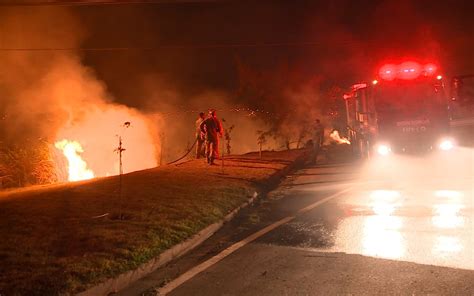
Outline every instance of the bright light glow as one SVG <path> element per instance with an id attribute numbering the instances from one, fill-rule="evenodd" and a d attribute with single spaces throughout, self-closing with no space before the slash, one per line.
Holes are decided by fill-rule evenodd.
<path id="1" fill-rule="evenodd" d="M 452 199 L 458 200 L 462 197 L 462 193 L 458 191 L 452 190 L 436 190 L 434 194 L 436 197 Z"/>
<path id="2" fill-rule="evenodd" d="M 462 216 L 460 216 L 460 212 L 463 207 L 459 204 L 439 204 L 433 206 L 434 212 L 436 215 L 432 217 L 432 221 L 433 225 L 439 228 L 446 229 L 451 229 L 464 226 L 464 220 Z"/>
<path id="3" fill-rule="evenodd" d="M 401 196 L 400 192 L 393 190 L 375 190 L 370 194 L 370 198 L 373 200 L 383 200 L 388 202 L 392 202 L 399 198 Z"/>
<path id="4" fill-rule="evenodd" d="M 374 85 L 378 84 L 378 80 L 373 80 L 372 83 Z"/>
<path id="5" fill-rule="evenodd" d="M 66 139 L 72 142 L 74 141 L 83 146 L 76 149 L 76 154 L 87 164 L 86 169 L 92 171 L 95 177 L 113 176 L 119 173 L 119 158 L 114 149 L 118 147 L 118 137 L 115 135 L 122 135 L 125 147 L 123 172 L 126 173 L 149 168 L 155 167 L 157 163 L 156 150 L 156 146 L 153 135 L 154 132 L 147 118 L 135 110 L 120 105 L 114 106 L 110 105 L 91 107 L 86 111 L 76 120 L 70 120 L 67 125 L 61 128 L 57 133 L 55 142 L 60 142 Z M 62 158 L 59 158 L 56 164 L 58 171 L 63 173 L 70 171 L 69 177 L 62 175 L 63 181 L 70 180 L 87 179 L 90 175 L 71 177 L 73 168 L 64 161 L 58 161 Z M 125 128 L 124 122 L 131 122 L 130 128 Z"/>
<path id="6" fill-rule="evenodd" d="M 446 151 L 452 150 L 454 148 L 454 144 L 452 140 L 448 139 L 445 139 L 440 142 L 439 147 L 441 150 Z"/>
<path id="7" fill-rule="evenodd" d="M 380 215 L 387 215 L 385 216 L 391 215 L 393 214 L 395 210 L 395 206 L 389 204 L 383 203 L 377 203 L 373 205 L 373 210 L 375 214 Z"/>
<path id="8" fill-rule="evenodd" d="M 400 65 L 400 73 L 398 78 L 406 80 L 409 80 L 414 79 L 419 77 L 421 68 L 420 64 L 419 64 L 415 62 L 407 61 L 409 62 L 405 62 Z"/>
<path id="9" fill-rule="evenodd" d="M 374 215 L 366 218 L 363 231 L 363 254 L 371 256 L 394 259 L 401 258 L 404 253 L 404 244 L 402 234 L 399 232 L 403 225 L 402 220 L 397 216 L 392 216 L 397 207 L 397 201 L 401 196 L 398 191 L 388 190 L 375 190 L 370 195 L 371 201 L 372 199 L 371 205 Z"/>
<path id="10" fill-rule="evenodd" d="M 400 197 L 400 193 L 398 191 L 388 190 L 376 190 L 371 193 L 370 197 L 372 201 L 372 206 L 374 213 L 378 215 L 388 216 L 394 213 L 396 207 L 394 203 Z"/>
<path id="11" fill-rule="evenodd" d="M 437 65 L 430 63 L 422 65 L 414 61 L 406 61 L 398 65 L 392 64 L 387 64 L 382 66 L 379 71 L 379 77 L 384 80 L 388 80 L 390 81 L 395 79 L 410 80 L 415 79 L 421 76 L 433 76 L 438 69 Z M 442 77 L 438 75 L 438 80 L 442 79 Z"/>
<path id="12" fill-rule="evenodd" d="M 340 136 L 337 130 L 333 130 L 335 131 L 331 132 L 330 137 L 331 139 L 339 144 L 351 144 L 351 143 L 347 138 L 343 137 Z"/>
<path id="13" fill-rule="evenodd" d="M 62 151 L 68 162 L 68 181 L 77 181 L 90 179 L 94 178 L 94 174 L 92 170 L 88 169 L 87 164 L 79 154 L 84 152 L 84 151 L 80 143 L 76 141 L 71 141 L 64 139 L 66 140 L 59 141 L 55 143 L 55 147 Z"/>
<path id="14" fill-rule="evenodd" d="M 379 75 L 382 79 L 390 81 L 395 79 L 397 74 L 397 69 L 396 65 L 391 64 L 387 64 L 383 66 L 382 66 L 379 71 Z"/>
<path id="15" fill-rule="evenodd" d="M 438 75 L 437 78 L 437 80 L 441 80 L 443 78 L 442 75 Z"/>
<path id="16" fill-rule="evenodd" d="M 431 75 L 436 72 L 437 68 L 437 66 L 433 64 L 427 64 L 426 66 L 425 64 L 424 70 L 426 75 Z"/>
<path id="17" fill-rule="evenodd" d="M 387 145 L 381 144 L 377 146 L 377 153 L 382 156 L 386 156 L 390 154 L 391 152 L 391 148 Z"/>
<path id="18" fill-rule="evenodd" d="M 363 246 L 363 255 L 393 259 L 399 259 L 405 254 L 405 245 L 402 234 L 400 233 L 403 223 L 399 217 L 381 214 L 375 214 L 377 215 L 367 217 L 364 224 L 362 244 Z"/>

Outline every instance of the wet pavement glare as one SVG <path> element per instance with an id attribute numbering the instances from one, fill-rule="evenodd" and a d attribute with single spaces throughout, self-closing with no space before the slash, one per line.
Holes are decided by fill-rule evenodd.
<path id="1" fill-rule="evenodd" d="M 334 244 L 328 251 L 352 253 L 389 259 L 408 261 L 417 263 L 468 269 L 474 269 L 474 254 L 473 247 L 474 239 L 472 203 L 472 191 L 442 190 L 419 192 L 388 190 L 374 190 L 360 193 L 357 197 L 346 197 L 336 202 L 337 206 L 344 209 L 345 216 L 341 218 L 336 231 Z"/>
<path id="2" fill-rule="evenodd" d="M 466 149 L 459 152 L 446 162 L 446 155 L 433 155 L 423 158 L 400 157 L 394 156 L 390 159 L 374 159 L 362 166 L 339 166 L 308 169 L 293 179 L 287 193 L 292 198 L 307 196 L 328 184 L 340 182 L 355 189 L 337 198 L 281 227 L 277 232 L 268 236 L 263 241 L 267 243 L 286 245 L 318 251 L 337 252 L 440 266 L 474 270 L 474 156 L 473 150 Z M 325 185 L 320 181 L 322 176 L 326 176 Z M 348 178 L 348 171 L 352 175 L 352 179 Z M 348 180 L 356 180 L 351 185 Z"/>

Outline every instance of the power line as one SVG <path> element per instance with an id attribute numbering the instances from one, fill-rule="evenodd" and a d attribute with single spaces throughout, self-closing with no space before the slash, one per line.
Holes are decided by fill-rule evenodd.
<path id="1" fill-rule="evenodd" d="M 230 0 L 116 0 L 106 1 L 100 0 L 96 1 L 92 0 L 74 1 L 75 0 L 67 1 L 59 1 L 55 0 L 47 1 L 16 1 L 0 0 L 0 6 L 16 7 L 27 6 L 89 6 L 112 5 L 119 5 L 142 4 L 182 4 L 205 3 L 228 2 Z"/>
<path id="2" fill-rule="evenodd" d="M 247 48 L 270 47 L 327 47 L 329 44 L 318 41 L 311 41 L 307 42 L 279 42 L 257 43 L 225 43 L 203 44 L 163 45 L 161 45 L 150 47 L 88 47 L 82 48 L 62 47 L 23 48 L 17 48 L 13 47 L 7 48 L 0 48 L 0 51 L 9 51 L 13 52 L 30 51 L 42 51 L 46 52 L 51 51 L 150 51 L 166 49 L 198 49 L 221 48 Z M 350 41 L 346 41 L 336 44 L 342 46 L 349 46 L 352 48 L 359 47 L 363 47 L 362 43 Z"/>

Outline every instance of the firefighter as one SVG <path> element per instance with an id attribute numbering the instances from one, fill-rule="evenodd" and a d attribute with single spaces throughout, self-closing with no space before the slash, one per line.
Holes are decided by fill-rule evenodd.
<path id="1" fill-rule="evenodd" d="M 198 117 L 195 123 L 196 131 L 195 130 L 196 136 L 196 157 L 198 160 L 201 156 L 205 156 L 204 147 L 204 143 L 205 141 L 204 136 L 201 131 L 201 124 L 205 119 L 205 114 L 204 112 L 200 112 Z"/>
<path id="2" fill-rule="evenodd" d="M 222 137 L 223 133 L 222 123 L 217 118 L 215 110 L 211 109 L 209 112 L 209 116 L 201 123 L 200 128 L 201 131 L 205 136 L 206 155 L 207 163 L 211 165 L 214 164 L 215 159 L 219 158 L 219 137 Z"/>
<path id="3" fill-rule="evenodd" d="M 316 164 L 317 158 L 324 142 L 324 126 L 321 124 L 320 119 L 316 119 L 313 128 L 313 149 L 312 153 L 311 162 L 312 164 Z"/>

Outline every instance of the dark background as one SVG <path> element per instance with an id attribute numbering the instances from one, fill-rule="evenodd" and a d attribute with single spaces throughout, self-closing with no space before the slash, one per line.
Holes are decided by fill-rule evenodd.
<path id="1" fill-rule="evenodd" d="M 80 48 L 93 50 L 79 51 L 84 64 L 92 68 L 118 101 L 134 107 L 147 107 L 150 84 L 172 89 L 184 96 L 192 96 L 208 90 L 223 90 L 232 93 L 237 91 L 240 83 L 238 65 L 244 65 L 253 71 L 270 72 L 285 66 L 300 76 L 291 82 L 298 83 L 306 77 L 319 76 L 326 85 L 350 86 L 353 82 L 372 78 L 380 64 L 391 59 L 411 58 L 438 63 L 446 75 L 473 72 L 474 62 L 472 58 L 474 25 L 472 21 L 474 6 L 470 1 L 387 0 L 383 1 L 360 0 L 310 1 L 297 0 L 277 1 L 229 1 L 223 0 L 151 1 L 14 1 L 0 1 L 0 10 L 26 11 L 32 15 L 58 6 L 69 10 L 81 26 L 80 42 L 58 39 L 52 44 L 48 40 L 31 43 L 2 41 L 1 48 Z"/>
<path id="2" fill-rule="evenodd" d="M 474 25 L 472 19 L 474 5 L 467 1 L 409 1 L 405 0 L 371 1 L 216 1 L 193 3 L 135 4 L 72 7 L 88 31 L 82 47 L 118 47 L 137 48 L 137 50 L 85 52 L 83 62 L 93 67 L 119 100 L 131 105 L 140 105 L 142 78 L 157 73 L 162 83 L 175 87 L 185 94 L 191 95 L 209 89 L 222 89 L 233 92 L 238 88 L 237 60 L 257 70 L 271 70 L 282 64 L 288 64 L 305 76 L 322 75 L 325 81 L 345 87 L 358 80 L 370 78 L 380 63 L 391 58 L 413 58 L 437 62 L 447 75 L 474 71 L 474 65 L 472 57 Z M 149 50 L 139 50 L 144 47 L 154 47 Z"/>

